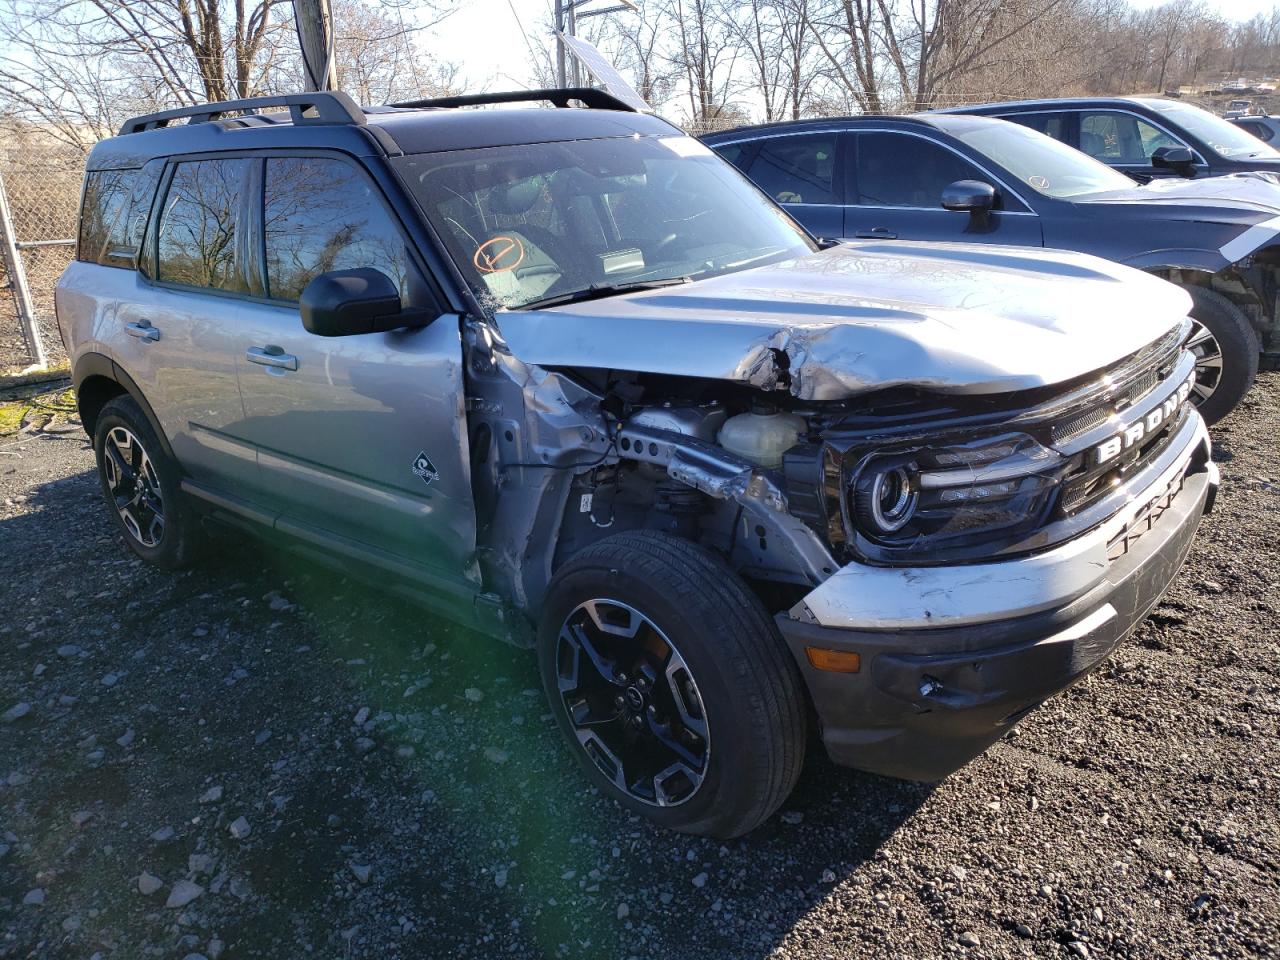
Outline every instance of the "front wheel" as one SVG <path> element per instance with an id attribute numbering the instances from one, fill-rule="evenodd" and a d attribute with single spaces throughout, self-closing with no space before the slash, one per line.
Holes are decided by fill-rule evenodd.
<path id="1" fill-rule="evenodd" d="M 804 683 L 770 616 L 733 571 L 714 554 L 690 542 L 652 531 L 621 533 L 586 548 L 565 564 L 553 579 L 541 617 L 538 645 L 542 680 L 553 711 L 574 756 L 591 781 L 625 807 L 665 828 L 724 839 L 744 834 L 768 818 L 789 795 L 799 775 L 805 749 Z"/>
<path id="2" fill-rule="evenodd" d="M 1207 423 L 1214 424 L 1231 412 L 1251 387 L 1256 376 L 1261 348 L 1259 337 L 1242 310 L 1228 299 L 1215 291 L 1204 287 L 1189 286 L 1184 288 L 1191 295 L 1193 303 L 1191 314 L 1193 329 L 1187 344 L 1196 361 L 1196 384 L 1192 394 L 1192 400 Z"/>

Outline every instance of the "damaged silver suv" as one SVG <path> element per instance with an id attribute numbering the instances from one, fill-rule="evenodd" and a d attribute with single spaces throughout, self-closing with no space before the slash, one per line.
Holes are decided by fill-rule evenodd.
<path id="1" fill-rule="evenodd" d="M 91 152 L 77 258 L 58 284 L 57 311 L 105 496 L 127 544 L 141 558 L 173 568 L 195 557 L 206 520 L 226 520 L 281 537 L 346 571 L 360 570 L 461 623 L 537 650 L 545 690 L 572 754 L 604 794 L 661 826 L 725 838 L 752 830 L 782 803 L 797 780 L 811 729 L 837 762 L 898 777 L 939 779 L 974 757 L 1037 705 L 1099 664 L 1160 598 L 1183 561 L 1218 485 L 1204 424 L 1187 401 L 1193 382 L 1187 295 L 1168 283 L 1085 255 L 1016 248 L 921 243 L 821 246 L 721 159 L 674 128 L 591 89 L 454 98 L 363 110 L 342 94 L 310 94 L 193 107 L 137 118 Z M 588 109 L 513 109 L 502 101 L 539 99 Z"/>

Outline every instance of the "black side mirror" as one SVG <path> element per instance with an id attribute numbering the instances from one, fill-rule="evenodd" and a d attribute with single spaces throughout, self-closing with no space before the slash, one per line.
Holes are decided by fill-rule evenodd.
<path id="1" fill-rule="evenodd" d="M 941 207 L 952 211 L 969 212 L 975 224 L 985 226 L 990 212 L 994 208 L 996 200 L 996 191 L 992 185 L 981 181 L 971 180 L 961 180 L 952 183 L 943 189 Z"/>
<path id="2" fill-rule="evenodd" d="M 299 308 L 303 325 L 308 332 L 321 336 L 332 337 L 382 332 L 429 323 L 435 316 L 427 310 L 404 310 L 396 286 L 385 274 L 374 268 L 355 268 L 328 272 L 317 275 L 304 288 L 299 299 Z"/>
<path id="3" fill-rule="evenodd" d="M 1152 155 L 1151 160 L 1154 167 L 1170 169 L 1184 177 L 1194 177 L 1195 173 L 1194 164 L 1194 155 L 1190 149 L 1184 146 L 1163 146 L 1155 150 Z"/>

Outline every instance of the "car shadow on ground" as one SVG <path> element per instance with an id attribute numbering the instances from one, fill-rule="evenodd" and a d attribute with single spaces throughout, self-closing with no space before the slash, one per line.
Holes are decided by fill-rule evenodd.
<path id="1" fill-rule="evenodd" d="M 931 788 L 837 769 L 813 742 L 802 779 L 781 812 L 745 838 L 724 842 L 658 831 L 591 790 L 563 746 L 540 690 L 532 653 L 468 633 L 360 581 L 239 534 L 222 535 L 202 566 L 175 574 L 149 569 L 127 554 L 97 493 L 96 475 L 86 471 L 31 489 L 24 513 L 0 521 L 0 542 L 17 547 L 3 602 L 28 638 L 5 675 L 37 709 L 24 722 L 41 733 L 1 750 L 0 762 L 30 780 L 6 791 L 18 812 L 7 828 L 29 842 L 0 866 L 7 887 L 36 886 L 40 871 L 59 871 L 68 910 L 92 900 L 99 915 L 75 935 L 103 927 L 118 943 L 156 944 L 214 929 L 242 956 L 296 956 L 300 947 L 370 956 L 766 956 L 848 875 L 866 863 L 927 798 Z M 128 884 L 144 870 L 170 883 L 190 878 L 206 890 L 169 929 Z M 68 826 L 79 809 L 95 814 L 87 832 Z M 41 576 L 41 592 L 20 589 L 25 576 Z M 218 801 L 198 802 L 214 785 L 222 789 Z M 67 643 L 83 648 L 79 656 L 59 657 Z M 174 836 L 157 842 L 152 834 L 168 825 Z M 114 741 L 121 730 L 133 731 L 127 747 Z M 52 666 L 31 680 L 36 662 Z M 231 830 L 242 816 L 251 832 Z"/>

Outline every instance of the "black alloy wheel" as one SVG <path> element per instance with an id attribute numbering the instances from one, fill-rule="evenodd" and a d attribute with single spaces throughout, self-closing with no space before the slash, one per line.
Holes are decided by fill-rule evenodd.
<path id="1" fill-rule="evenodd" d="M 612 535 L 577 552 L 555 572 L 542 604 L 538 638 L 539 670 L 551 708 L 575 761 L 600 792 L 657 826 L 723 839 L 743 835 L 767 819 L 789 795 L 800 773 L 807 738 L 805 689 L 796 661 L 759 598 L 721 557 L 697 544 L 657 531 L 637 530 Z"/>
<path id="2" fill-rule="evenodd" d="M 93 438 L 101 488 L 127 546 L 142 559 L 167 569 L 179 569 L 189 564 L 199 553 L 205 542 L 204 532 L 197 516 L 181 490 L 181 473 L 136 400 L 123 394 L 105 404 L 93 424 Z"/>
<path id="3" fill-rule="evenodd" d="M 150 456 L 140 440 L 125 426 L 117 426 L 107 431 L 104 442 L 103 472 L 108 493 L 127 533 L 143 547 L 158 548 L 164 533 L 164 507 L 159 480 Z"/>
<path id="4" fill-rule="evenodd" d="M 587 600 L 570 612 L 559 633 L 556 657 L 559 696 L 580 745 L 605 777 L 638 802 L 664 807 L 684 803 L 694 796 L 703 783 L 710 758 L 711 744 L 704 706 L 696 682 L 680 652 L 651 620 L 629 605 L 609 598 Z"/>

